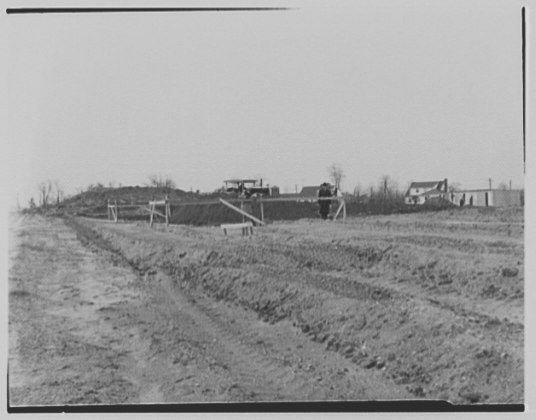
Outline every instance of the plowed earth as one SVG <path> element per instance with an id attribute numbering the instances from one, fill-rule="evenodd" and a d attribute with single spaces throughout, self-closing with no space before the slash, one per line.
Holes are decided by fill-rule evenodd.
<path id="1" fill-rule="evenodd" d="M 523 403 L 523 212 L 469 210 L 349 219 L 345 224 L 308 219 L 256 228 L 253 236 L 245 237 L 234 231 L 225 237 L 218 227 L 157 226 L 151 230 L 145 223 L 113 223 L 80 218 L 68 220 L 21 215 L 12 221 L 9 314 L 9 384 L 11 405 L 188 402 L 279 401 L 401 399 L 443 399 L 455 403 Z"/>

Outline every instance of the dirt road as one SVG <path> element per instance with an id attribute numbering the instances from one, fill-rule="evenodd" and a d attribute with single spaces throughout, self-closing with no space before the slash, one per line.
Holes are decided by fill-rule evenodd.
<path id="1" fill-rule="evenodd" d="M 310 220 L 274 224 L 255 231 L 254 237 L 224 236 L 219 229 L 178 226 L 149 228 L 145 223 L 130 224 L 78 219 L 68 221 L 28 215 L 10 224 L 13 229 L 10 278 L 9 353 L 11 405 L 162 402 L 344 400 L 439 398 L 458 403 L 523 402 L 523 213 L 442 213 L 441 220 L 432 215 L 382 216 L 352 219 L 344 225 Z"/>

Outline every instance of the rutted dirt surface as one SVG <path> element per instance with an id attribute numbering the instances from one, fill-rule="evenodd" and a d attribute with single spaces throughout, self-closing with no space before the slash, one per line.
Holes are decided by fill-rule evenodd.
<path id="1" fill-rule="evenodd" d="M 11 405 L 121 403 L 407 399 L 424 398 L 445 399 L 455 403 L 523 403 L 523 211 L 508 210 L 482 211 L 472 209 L 423 214 L 353 218 L 344 224 L 307 220 L 265 226 L 246 238 L 235 232 L 226 237 L 216 227 L 157 226 L 151 230 L 145 223 L 112 223 L 87 219 L 62 220 L 27 215 L 12 223 L 9 313 L 9 381 Z"/>

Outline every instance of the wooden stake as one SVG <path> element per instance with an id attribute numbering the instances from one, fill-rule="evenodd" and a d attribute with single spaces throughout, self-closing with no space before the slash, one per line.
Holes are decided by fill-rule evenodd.
<path id="1" fill-rule="evenodd" d="M 165 199 L 165 218 L 166 228 L 169 224 L 169 209 L 168 198 L 166 194 Z"/>

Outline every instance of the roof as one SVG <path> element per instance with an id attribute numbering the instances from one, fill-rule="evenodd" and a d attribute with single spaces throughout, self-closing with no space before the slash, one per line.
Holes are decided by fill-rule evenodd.
<path id="1" fill-rule="evenodd" d="M 409 188 L 432 188 L 436 187 L 436 185 L 443 182 L 442 180 L 440 181 L 436 181 L 416 182 L 412 182 Z"/>
<path id="2" fill-rule="evenodd" d="M 512 191 L 519 192 L 522 190 L 516 189 L 511 189 L 513 190 L 507 189 L 491 189 L 488 188 L 484 189 L 462 189 L 453 191 L 454 193 L 458 193 L 477 192 L 484 192 L 503 191 Z"/>
<path id="3" fill-rule="evenodd" d="M 447 194 L 445 193 L 447 192 L 436 189 L 432 189 L 432 190 L 427 191 L 421 194 L 419 195 L 421 196 L 425 196 L 438 195 Z"/>
<path id="4" fill-rule="evenodd" d="M 299 194 L 299 196 L 306 197 L 316 197 L 320 188 L 317 186 L 304 186 Z"/>

